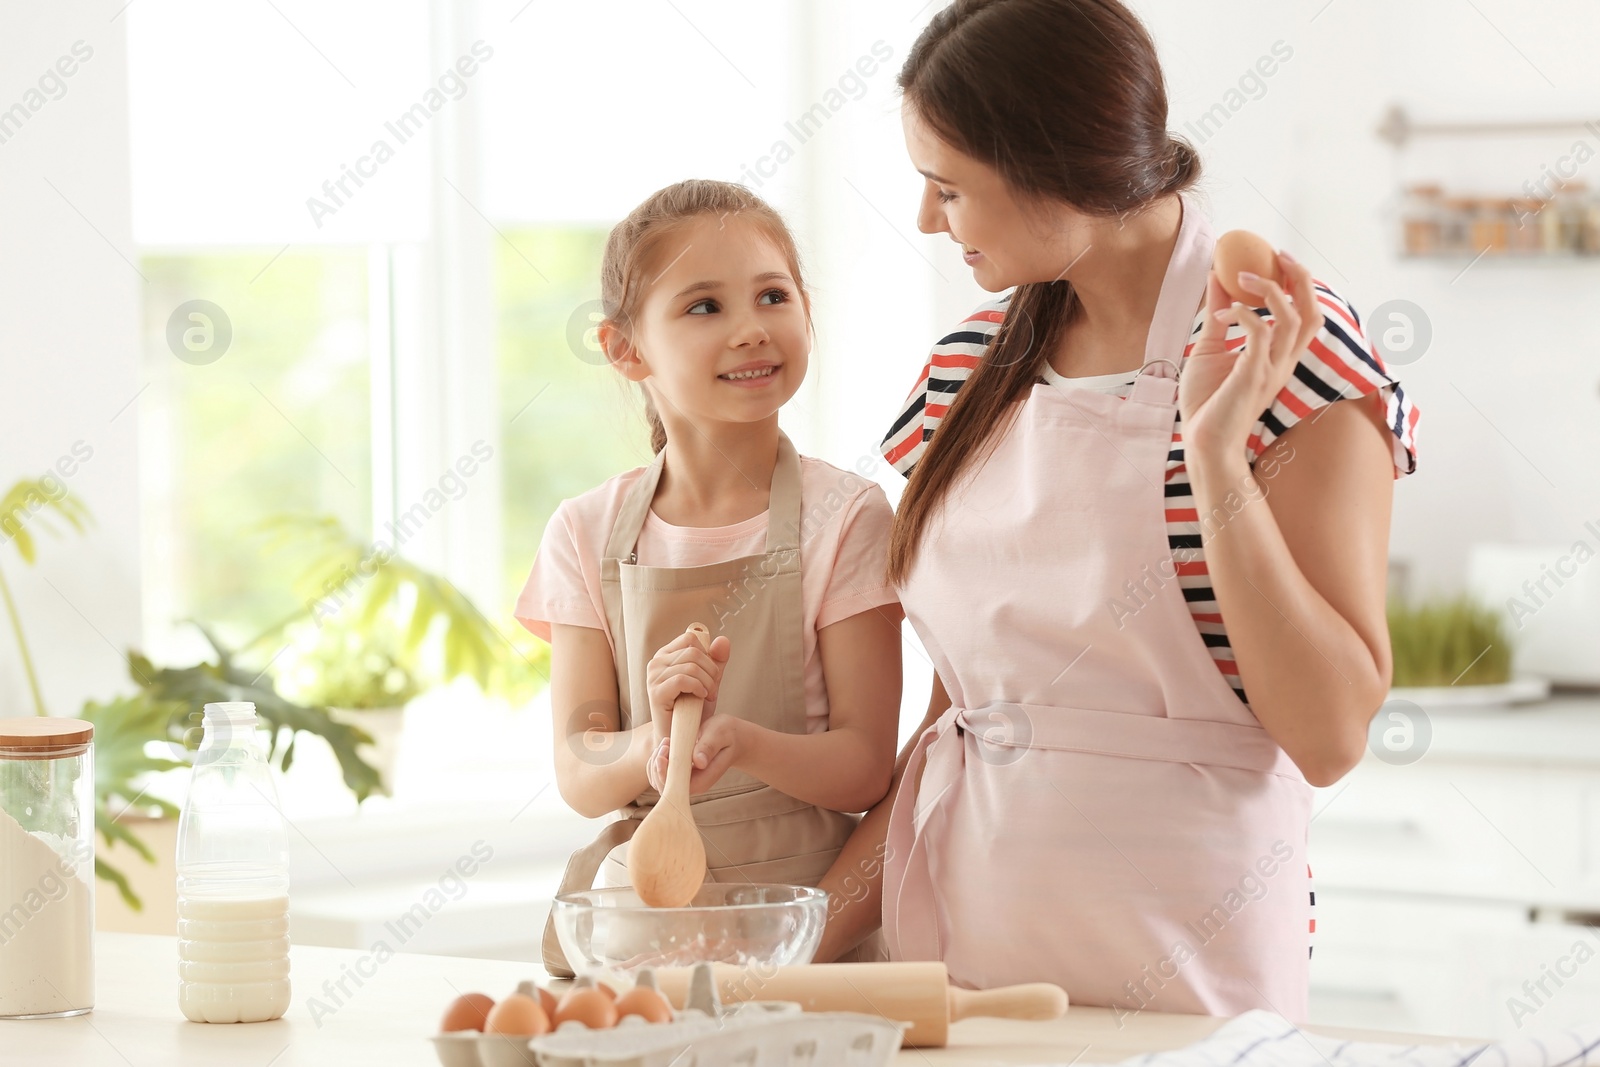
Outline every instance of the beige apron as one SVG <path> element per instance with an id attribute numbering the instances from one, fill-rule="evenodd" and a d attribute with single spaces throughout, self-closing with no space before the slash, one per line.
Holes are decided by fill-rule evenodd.
<path id="1" fill-rule="evenodd" d="M 781 432 L 770 497 L 765 553 L 700 567 L 676 568 L 639 566 L 635 549 L 663 470 L 665 452 L 659 455 L 625 496 L 600 565 L 606 622 L 612 635 L 623 731 L 648 722 L 647 664 L 655 653 L 697 621 L 732 640 L 732 651 L 719 691 L 718 709 L 776 731 L 806 733 L 803 612 L 800 553 L 801 505 L 799 456 Z M 692 797 L 693 811 L 706 848 L 709 881 L 817 885 L 857 823 L 855 817 L 797 800 L 740 771 L 729 771 L 708 792 Z M 590 890 L 602 862 L 630 839 L 660 794 L 649 788 L 590 844 L 571 856 L 559 892 Z M 544 966 L 554 977 L 572 976 L 551 922 L 547 921 L 543 943 Z M 606 875 L 613 884 L 630 884 L 623 864 L 611 856 Z"/>

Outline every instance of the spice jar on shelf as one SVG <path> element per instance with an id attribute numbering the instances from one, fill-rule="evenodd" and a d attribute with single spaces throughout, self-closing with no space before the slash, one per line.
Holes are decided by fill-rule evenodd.
<path id="1" fill-rule="evenodd" d="M 1584 203 L 1584 208 L 1580 251 L 1586 254 L 1600 254 L 1600 198 L 1590 198 Z"/>
<path id="2" fill-rule="evenodd" d="M 1584 230 L 1589 194 L 1585 183 L 1569 181 L 1561 184 L 1557 189 L 1554 205 L 1558 210 L 1560 220 L 1561 246 L 1564 251 L 1581 252 L 1584 247 Z"/>
<path id="3" fill-rule="evenodd" d="M 1503 253 L 1507 248 L 1510 219 L 1509 200 L 1482 199 L 1473 201 L 1470 229 L 1470 250 L 1475 254 L 1487 252 L 1493 254 Z"/>
<path id="4" fill-rule="evenodd" d="M 1475 201 L 1464 197 L 1449 197 L 1442 200 L 1440 213 L 1439 252 L 1446 254 L 1457 254 L 1469 252 L 1472 248 L 1470 228 L 1471 216 Z"/>
<path id="5" fill-rule="evenodd" d="M 1554 191 L 1543 203 L 1538 217 L 1540 236 L 1540 252 L 1545 255 L 1561 254 L 1565 250 L 1562 241 L 1561 206 Z"/>
<path id="6" fill-rule="evenodd" d="M 1407 188 L 1402 217 L 1403 250 L 1406 255 L 1433 255 L 1440 251 L 1440 237 L 1441 187 L 1436 184 L 1418 184 Z"/>
<path id="7" fill-rule="evenodd" d="M 1523 254 L 1536 254 L 1542 251 L 1543 243 L 1542 224 L 1540 218 L 1545 202 L 1536 198 L 1516 198 L 1510 201 L 1511 208 L 1509 234 L 1510 250 Z"/>

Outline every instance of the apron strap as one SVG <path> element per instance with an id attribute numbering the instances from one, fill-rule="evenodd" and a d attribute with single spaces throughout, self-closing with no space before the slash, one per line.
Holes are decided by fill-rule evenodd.
<path id="1" fill-rule="evenodd" d="M 1143 364 L 1147 366 L 1159 360 L 1181 358 L 1189 341 L 1195 318 L 1197 294 L 1203 304 L 1215 245 L 1215 237 L 1210 222 L 1192 195 L 1186 192 L 1179 194 L 1182 211 L 1179 231 L 1160 292 L 1148 335 Z"/>
<path id="2" fill-rule="evenodd" d="M 800 546 L 801 506 L 801 468 L 798 455 L 788 436 L 780 430 L 779 435 L 777 459 L 772 478 L 766 539 L 766 550 L 769 554 L 778 551 L 798 550 Z"/>
<path id="3" fill-rule="evenodd" d="M 953 704 L 916 742 L 892 805 L 886 840 L 882 895 L 884 941 L 894 961 L 930 961 L 942 959 L 935 893 L 928 852 L 929 823 L 943 817 L 948 794 L 957 784 L 962 757 L 961 740 L 955 729 L 960 708 Z M 955 752 L 944 752 L 941 740 L 957 746 Z"/>
<path id="4" fill-rule="evenodd" d="M 635 834 L 643 819 L 629 817 L 610 822 L 590 844 L 574 852 L 570 858 L 559 887 L 558 894 L 587 891 L 593 888 L 600 867 L 607 857 L 617 846 L 627 843 Z M 554 977 L 571 978 L 574 973 L 561 948 L 554 922 L 553 906 L 545 924 L 542 945 L 542 958 L 547 972 Z"/>
<path id="5" fill-rule="evenodd" d="M 798 455 L 790 439 L 780 429 L 776 464 L 773 471 L 769 501 L 769 517 L 766 540 L 766 552 L 799 548 L 800 539 L 801 497 L 801 469 Z M 632 562 L 634 550 L 647 517 L 664 468 L 665 454 L 660 452 L 626 494 L 611 531 L 603 558 Z"/>
<path id="6" fill-rule="evenodd" d="M 624 497 L 621 508 L 612 528 L 603 559 L 615 559 L 628 560 L 633 554 L 638 538 L 649 512 L 664 467 L 665 455 L 665 451 L 659 453 Z"/>

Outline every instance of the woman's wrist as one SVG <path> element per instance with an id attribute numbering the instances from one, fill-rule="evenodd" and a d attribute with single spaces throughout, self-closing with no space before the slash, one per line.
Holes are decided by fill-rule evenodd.
<path id="1" fill-rule="evenodd" d="M 1195 447 L 1187 443 L 1184 461 L 1193 494 L 1197 502 L 1205 495 L 1209 495 L 1219 490 L 1225 495 L 1229 490 L 1246 493 L 1253 478 L 1253 469 L 1242 448 L 1208 449 Z"/>

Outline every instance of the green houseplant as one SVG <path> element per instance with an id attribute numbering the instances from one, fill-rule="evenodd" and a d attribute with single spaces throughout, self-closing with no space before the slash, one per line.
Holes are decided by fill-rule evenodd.
<path id="1" fill-rule="evenodd" d="M 395 553 L 384 544 L 364 541 L 349 534 L 336 519 L 326 516 L 280 516 L 264 524 L 272 549 L 299 554 L 303 566 L 294 586 L 303 606 L 257 640 L 307 624 L 332 631 L 343 655 L 375 656 L 374 663 L 386 660 L 413 678 L 419 693 L 467 676 L 484 692 L 520 704 L 538 693 L 548 681 L 548 649 L 519 642 L 489 620 L 476 604 L 450 581 Z M 337 671 L 326 675 L 327 684 L 348 685 L 350 680 Z"/>
<path id="2" fill-rule="evenodd" d="M 378 771 L 359 756 L 357 747 L 372 740 L 358 727 L 336 721 L 325 708 L 295 703 L 278 693 L 268 669 L 252 669 L 203 625 L 198 624 L 218 659 L 188 667 L 158 667 L 138 651 L 128 651 L 127 662 L 138 691 L 105 703 L 87 702 L 77 716 L 95 724 L 95 824 L 109 851 L 121 842 L 149 863 L 157 857 L 121 820 L 135 806 L 168 818 L 178 813 L 171 803 L 149 795 L 144 787 L 151 775 L 186 767 L 188 755 L 198 744 L 204 702 L 249 699 L 271 731 L 271 747 L 280 768 L 292 763 L 295 740 L 302 731 L 325 737 L 338 759 L 345 783 L 363 800 L 379 786 Z M 30 567 L 37 559 L 37 545 L 29 527 L 33 524 L 60 537 L 59 522 L 81 533 L 92 519 L 86 507 L 57 484 L 27 479 L 15 483 L 0 499 L 0 531 Z M 37 715 L 49 715 L 15 601 L 0 566 L 0 591 Z M 97 854 L 96 875 L 114 885 L 131 909 L 143 907 L 123 873 Z"/>
<path id="3" fill-rule="evenodd" d="M 349 620 L 318 627 L 303 622 L 289 628 L 294 654 L 284 682 L 287 688 L 304 702 L 327 708 L 335 720 L 360 728 L 374 740 L 363 753 L 379 771 L 382 793 L 392 793 L 406 705 L 426 689 L 426 683 L 402 651 L 400 635 L 387 614 L 382 612 L 365 628 Z"/>

